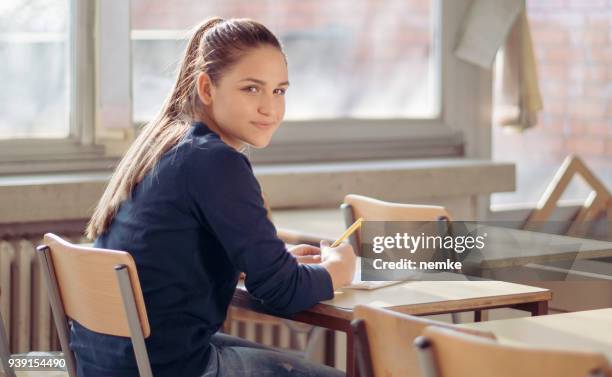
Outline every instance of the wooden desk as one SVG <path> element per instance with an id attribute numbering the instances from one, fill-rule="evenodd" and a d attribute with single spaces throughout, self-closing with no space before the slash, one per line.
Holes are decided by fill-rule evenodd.
<path id="1" fill-rule="evenodd" d="M 544 263 L 567 260 L 604 258 L 602 257 L 612 257 L 612 242 L 603 241 L 506 228 L 498 227 L 490 227 L 493 232 L 488 232 L 486 246 L 480 268 L 487 269 L 522 266 L 532 263 Z M 299 230 L 311 234 L 318 234 L 322 237 L 335 239 L 343 232 L 345 226 L 339 209 L 315 209 L 313 210 L 278 210 L 273 213 L 275 224 L 280 227 Z"/>
<path id="2" fill-rule="evenodd" d="M 512 345 L 523 345 L 555 349 L 596 351 L 602 353 L 612 362 L 612 308 L 550 315 L 545 316 L 464 324 L 458 325 L 462 327 L 490 331 L 494 333 L 500 343 Z"/>
<path id="3" fill-rule="evenodd" d="M 548 302 L 551 298 L 551 292 L 546 289 L 511 283 L 492 281 L 412 281 L 370 291 L 342 289 L 336 292 L 334 299 L 322 302 L 309 309 L 291 316 L 280 316 L 289 319 L 347 333 L 347 376 L 355 376 L 355 359 L 353 353 L 352 337 L 350 323 L 353 317 L 352 311 L 356 304 L 373 305 L 415 315 L 429 315 L 505 307 L 529 311 L 533 315 L 547 314 Z M 239 285 L 233 297 L 232 305 L 262 313 L 279 316 L 264 307 L 247 292 L 243 285 Z"/>

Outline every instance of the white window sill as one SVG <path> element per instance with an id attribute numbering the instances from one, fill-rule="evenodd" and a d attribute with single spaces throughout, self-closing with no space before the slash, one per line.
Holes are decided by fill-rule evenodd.
<path id="1" fill-rule="evenodd" d="M 462 198 L 471 198 L 496 192 L 510 191 L 515 189 L 515 164 L 459 158 L 451 159 L 398 160 L 256 166 L 254 170 L 273 208 L 337 207 L 347 193 L 358 193 L 396 201 L 421 199 L 425 201 L 443 197 Z M 74 219 L 82 219 L 90 216 L 106 185 L 111 173 L 107 171 L 0 176 L 0 223 Z"/>
<path id="2" fill-rule="evenodd" d="M 60 139 L 58 140 L 18 140 L 8 141 L 4 140 L 0 142 L 0 177 L 18 174 L 43 174 L 59 172 L 97 171 L 114 169 L 119 158 L 107 156 L 103 145 L 83 145 L 71 140 Z"/>

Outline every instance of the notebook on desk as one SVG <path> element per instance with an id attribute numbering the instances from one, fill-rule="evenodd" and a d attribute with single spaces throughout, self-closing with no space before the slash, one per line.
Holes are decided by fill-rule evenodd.
<path id="1" fill-rule="evenodd" d="M 342 288 L 350 289 L 367 290 L 372 290 L 400 283 L 403 281 L 364 281 L 360 279 L 354 279 L 352 283 Z"/>
<path id="2" fill-rule="evenodd" d="M 354 277 L 352 282 L 349 285 L 342 287 L 348 289 L 371 290 L 381 288 L 392 285 L 397 284 L 405 282 L 401 280 L 397 281 L 365 281 L 361 279 L 361 261 L 359 256 L 356 261 L 356 267 Z"/>

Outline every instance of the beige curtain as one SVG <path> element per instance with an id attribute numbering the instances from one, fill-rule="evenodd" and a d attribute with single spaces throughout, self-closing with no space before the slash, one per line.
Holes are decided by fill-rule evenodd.
<path id="1" fill-rule="evenodd" d="M 534 126 L 537 122 L 537 114 L 543 107 L 538 81 L 537 68 L 525 5 L 525 0 L 474 0 L 471 5 L 463 22 L 463 31 L 455 50 L 456 57 L 486 69 L 494 68 L 493 123 L 504 127 L 509 130 L 521 131 Z"/>
<path id="2" fill-rule="evenodd" d="M 522 9 L 509 33 L 504 46 L 498 53 L 495 61 L 494 84 L 494 90 L 493 123 L 519 132 L 532 127 L 537 123 L 537 113 L 543 109 L 543 105 L 538 82 L 537 68 L 526 10 Z"/>

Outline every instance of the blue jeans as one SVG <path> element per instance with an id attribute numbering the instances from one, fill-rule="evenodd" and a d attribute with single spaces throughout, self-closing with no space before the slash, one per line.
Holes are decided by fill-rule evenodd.
<path id="1" fill-rule="evenodd" d="M 307 361 L 291 354 L 276 350 L 239 338 L 220 333 L 216 333 L 210 340 L 210 360 L 202 377 L 299 377 L 313 377 L 317 376 L 326 377 L 344 377 L 344 373 L 337 369 Z"/>

